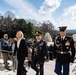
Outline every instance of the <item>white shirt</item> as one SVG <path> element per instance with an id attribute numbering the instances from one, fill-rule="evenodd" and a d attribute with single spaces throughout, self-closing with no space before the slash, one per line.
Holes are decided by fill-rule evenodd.
<path id="1" fill-rule="evenodd" d="M 62 38 L 64 41 L 65 37 L 65 36 L 60 38 Z"/>
<path id="2" fill-rule="evenodd" d="M 37 40 L 37 42 L 40 42 L 40 40 Z"/>
<path id="3" fill-rule="evenodd" d="M 21 39 L 17 41 L 17 48 L 19 48 L 20 43 Z"/>

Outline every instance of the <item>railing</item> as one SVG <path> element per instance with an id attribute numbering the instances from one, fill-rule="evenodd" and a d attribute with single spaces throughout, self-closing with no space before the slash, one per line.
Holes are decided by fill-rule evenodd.
<path id="1" fill-rule="evenodd" d="M 0 52 L 2 52 L 13 53 L 12 51 L 0 50 Z"/>
<path id="2" fill-rule="evenodd" d="M 11 56 L 10 57 L 13 59 L 11 59 L 12 63 L 12 68 L 11 68 L 15 73 L 15 71 L 17 68 L 17 61 L 14 60 L 13 57 L 13 52 L 11 51 L 0 50 L 0 53 L 4 52 L 9 53 L 7 54 Z M 2 59 L 1 57 L 0 59 Z M 11 55 L 10 54 L 11 52 Z"/>

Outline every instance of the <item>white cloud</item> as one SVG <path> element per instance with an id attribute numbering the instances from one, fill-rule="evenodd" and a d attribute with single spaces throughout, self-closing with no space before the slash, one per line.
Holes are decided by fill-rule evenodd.
<path id="1" fill-rule="evenodd" d="M 55 24 L 58 24 L 58 26 L 64 26 L 62 25 L 68 26 L 68 29 L 76 29 L 76 5 L 72 5 L 74 6 L 71 6 L 67 8 L 64 9 L 64 13 L 62 14 L 58 20 L 59 21 Z"/>
<path id="2" fill-rule="evenodd" d="M 35 6 L 33 6 L 30 2 L 29 4 L 28 0 L 4 0 L 6 3 L 13 7 L 13 10 L 16 10 L 14 11 L 12 11 L 20 17 L 20 18 L 29 19 L 34 19 L 38 21 L 41 21 L 50 20 L 56 27 L 57 28 L 60 26 L 64 25 L 71 29 L 71 28 L 74 29 L 75 28 L 76 30 L 76 25 L 75 27 L 76 21 L 76 15 L 75 17 L 76 11 L 76 5 L 68 7 L 69 8 L 64 9 L 64 11 L 61 16 L 58 17 L 57 20 L 54 18 L 57 18 L 53 16 L 53 14 L 60 6 L 62 0 L 44 0 L 44 2 L 42 6 L 41 6 L 39 10 L 36 9 Z"/>
<path id="3" fill-rule="evenodd" d="M 71 17 L 76 15 L 76 5 L 69 7 L 65 9 L 64 8 L 64 12 L 63 16 L 68 16 L 66 17 L 70 16 Z"/>
<path id="4" fill-rule="evenodd" d="M 42 3 L 44 4 L 40 7 L 39 12 L 40 15 L 44 16 L 45 20 L 49 20 L 53 23 L 54 23 L 54 19 L 53 14 L 60 6 L 62 0 L 46 0 Z"/>
<path id="5" fill-rule="evenodd" d="M 45 0 L 43 4 L 40 8 L 39 13 L 46 14 L 49 12 L 50 14 L 56 10 L 60 5 L 61 0 Z"/>
<path id="6" fill-rule="evenodd" d="M 16 18 L 20 18 L 17 14 L 15 10 L 10 10 L 15 16 Z"/>
<path id="7" fill-rule="evenodd" d="M 30 2 L 29 4 L 28 0 L 15 0 L 17 1 L 11 0 L 3 0 L 5 1 L 10 5 L 13 7 L 16 12 L 17 13 L 18 12 L 17 16 L 18 14 L 19 16 L 19 17 L 27 19 L 31 18 L 29 19 L 34 19 L 38 21 L 49 20 L 51 20 L 52 22 L 53 18 L 50 12 L 54 12 L 60 5 L 60 0 L 45 0 L 42 6 L 41 7 L 41 8 L 38 13 L 38 10 L 36 10 L 35 6 L 33 6 Z M 47 9 L 46 11 L 49 12 L 48 16 L 46 12 L 45 16 L 44 14 L 41 14 L 39 13 L 44 6 L 46 10 Z"/>
<path id="8" fill-rule="evenodd" d="M 43 19 L 41 18 L 40 17 L 38 14 L 38 11 L 36 9 L 31 3 L 27 2 L 27 0 L 15 0 L 17 1 L 13 0 L 5 0 L 8 4 L 12 6 L 19 16 L 19 17 L 27 19 L 27 18 L 34 19 L 38 20 L 39 19 Z"/>

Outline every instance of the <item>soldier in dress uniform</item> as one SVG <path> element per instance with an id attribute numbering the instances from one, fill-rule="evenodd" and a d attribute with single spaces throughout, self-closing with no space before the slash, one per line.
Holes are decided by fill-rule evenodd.
<path id="1" fill-rule="evenodd" d="M 74 42 L 72 38 L 66 35 L 66 28 L 68 28 L 66 26 L 63 26 L 63 27 L 59 27 L 60 30 L 60 35 L 56 37 L 56 39 L 55 39 L 54 50 L 55 52 L 54 52 L 55 58 L 56 58 L 56 64 L 55 64 L 55 72 L 57 75 L 69 75 L 69 64 L 70 64 L 70 62 L 74 62 L 74 57 L 75 57 L 75 48 L 74 48 Z M 63 71 L 62 71 L 63 70 Z M 63 72 L 63 73 L 62 72 Z"/>
<path id="2" fill-rule="evenodd" d="M 39 71 L 40 73 L 40 75 L 45 75 L 44 74 L 44 62 L 46 59 L 47 49 L 46 51 L 47 48 L 46 43 L 43 39 L 42 41 L 42 33 L 39 31 L 34 32 L 36 33 L 36 39 L 33 44 L 32 58 L 32 66 L 31 67 L 36 71 L 36 75 L 39 75 Z M 38 69 L 38 67 L 39 67 L 39 68 Z"/>

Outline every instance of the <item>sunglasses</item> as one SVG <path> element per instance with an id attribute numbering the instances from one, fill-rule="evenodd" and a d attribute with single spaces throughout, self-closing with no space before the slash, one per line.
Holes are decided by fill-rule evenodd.
<path id="1" fill-rule="evenodd" d="M 9 36 L 4 36 L 7 37 Z"/>

